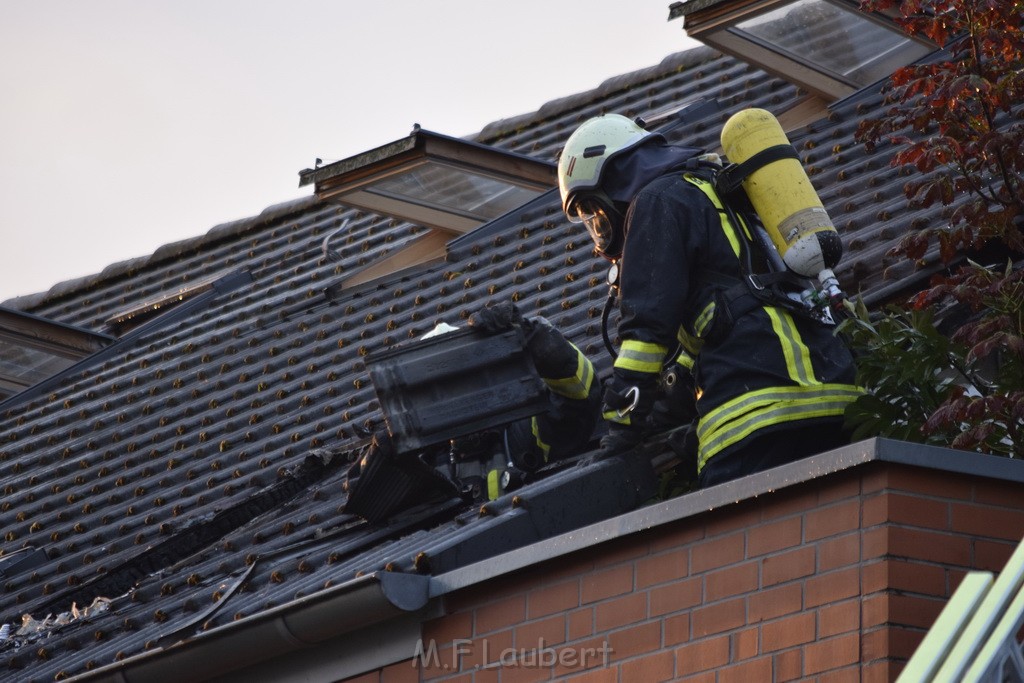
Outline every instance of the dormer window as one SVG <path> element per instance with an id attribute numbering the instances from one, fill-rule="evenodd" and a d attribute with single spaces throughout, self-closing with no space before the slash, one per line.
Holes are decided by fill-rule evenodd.
<path id="1" fill-rule="evenodd" d="M 427 227 L 431 230 L 347 279 L 339 285 L 344 289 L 406 268 L 442 258 L 448 241 L 525 205 L 557 184 L 555 168 L 551 163 L 472 142 L 427 131 L 416 127 L 410 136 L 350 158 L 300 172 L 300 186 L 312 184 L 319 198 Z"/>
<path id="2" fill-rule="evenodd" d="M 922 58 L 937 46 L 908 37 L 887 16 L 860 11 L 854 2 L 843 0 L 686 0 L 670 6 L 670 19 L 684 16 L 684 28 L 689 36 L 783 78 L 828 101 L 839 99 L 888 76 L 898 68 Z"/>
<path id="3" fill-rule="evenodd" d="M 5 400 L 59 373 L 84 358 L 103 349 L 115 340 L 111 337 L 0 306 L 0 402 Z"/>

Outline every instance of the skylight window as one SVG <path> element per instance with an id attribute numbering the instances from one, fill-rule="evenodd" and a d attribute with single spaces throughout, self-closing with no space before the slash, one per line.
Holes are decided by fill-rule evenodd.
<path id="1" fill-rule="evenodd" d="M 300 171 L 300 186 L 313 184 L 317 195 L 321 198 L 455 234 L 464 233 L 528 202 L 557 183 L 553 164 L 479 144 L 430 132 L 416 127 L 410 136 L 362 154 L 321 167 Z"/>
<path id="2" fill-rule="evenodd" d="M 898 68 L 917 60 L 934 50 L 936 46 L 910 38 L 885 16 L 861 12 L 854 3 L 841 0 L 690 0 L 674 3 L 670 9 L 670 19 L 684 15 L 684 28 L 688 35 L 729 54 L 761 67 L 829 101 L 841 98 L 886 77 Z"/>
<path id="3" fill-rule="evenodd" d="M 427 227 L 432 230 L 405 250 L 388 255 L 388 261 L 372 264 L 366 271 L 347 280 L 341 286 L 351 286 L 395 271 L 442 257 L 444 243 L 525 205 L 557 184 L 554 164 L 480 144 L 427 131 L 416 127 L 410 136 L 359 155 L 323 166 L 300 171 L 300 186 L 312 184 L 319 198 Z"/>
<path id="4" fill-rule="evenodd" d="M 0 402 L 33 386 L 73 365 L 81 359 L 102 349 L 114 341 L 112 337 L 93 333 L 87 330 L 62 324 L 5 307 L 0 307 Z"/>

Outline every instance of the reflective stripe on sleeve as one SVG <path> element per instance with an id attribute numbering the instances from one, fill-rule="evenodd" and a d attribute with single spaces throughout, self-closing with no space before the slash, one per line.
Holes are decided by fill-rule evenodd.
<path id="1" fill-rule="evenodd" d="M 553 379 L 543 378 L 545 382 L 553 392 L 571 399 L 586 399 L 590 391 L 595 374 L 593 366 L 583 353 L 577 349 L 578 362 L 576 371 L 573 376 L 559 379 Z"/>
<path id="2" fill-rule="evenodd" d="M 627 340 L 623 342 L 614 364 L 615 368 L 651 374 L 660 372 L 664 358 L 668 351 L 666 346 L 655 343 Z"/>

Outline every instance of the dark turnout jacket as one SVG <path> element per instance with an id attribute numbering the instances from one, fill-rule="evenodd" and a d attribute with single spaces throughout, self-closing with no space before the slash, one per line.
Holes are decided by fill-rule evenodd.
<path id="1" fill-rule="evenodd" d="M 834 334 L 835 328 L 780 306 L 757 305 L 730 322 L 723 313 L 723 281 L 741 281 L 742 224 L 735 227 L 726 216 L 710 182 L 694 173 L 675 171 L 651 181 L 633 197 L 626 218 L 626 238 L 622 259 L 619 337 L 624 341 L 614 368 L 621 373 L 658 373 L 671 350 L 682 346 L 681 362 L 692 370 L 697 393 L 698 471 L 712 458 L 728 455 L 756 436 L 826 420 L 839 422 L 846 406 L 861 394 L 854 382 L 854 365 L 848 349 Z"/>

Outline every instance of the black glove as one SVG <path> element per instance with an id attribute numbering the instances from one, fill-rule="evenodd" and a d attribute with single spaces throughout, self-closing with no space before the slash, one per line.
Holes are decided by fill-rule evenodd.
<path id="1" fill-rule="evenodd" d="M 479 309 L 468 318 L 468 326 L 489 333 L 496 333 L 510 329 L 516 325 L 523 325 L 525 321 L 515 304 L 509 301 L 493 303 Z"/>
<path id="2" fill-rule="evenodd" d="M 604 401 L 603 415 L 605 419 L 616 425 L 628 426 L 642 433 L 649 429 L 652 408 L 659 395 L 659 387 L 656 375 L 628 371 L 615 368 L 612 376 L 605 385 L 603 397 Z"/>

